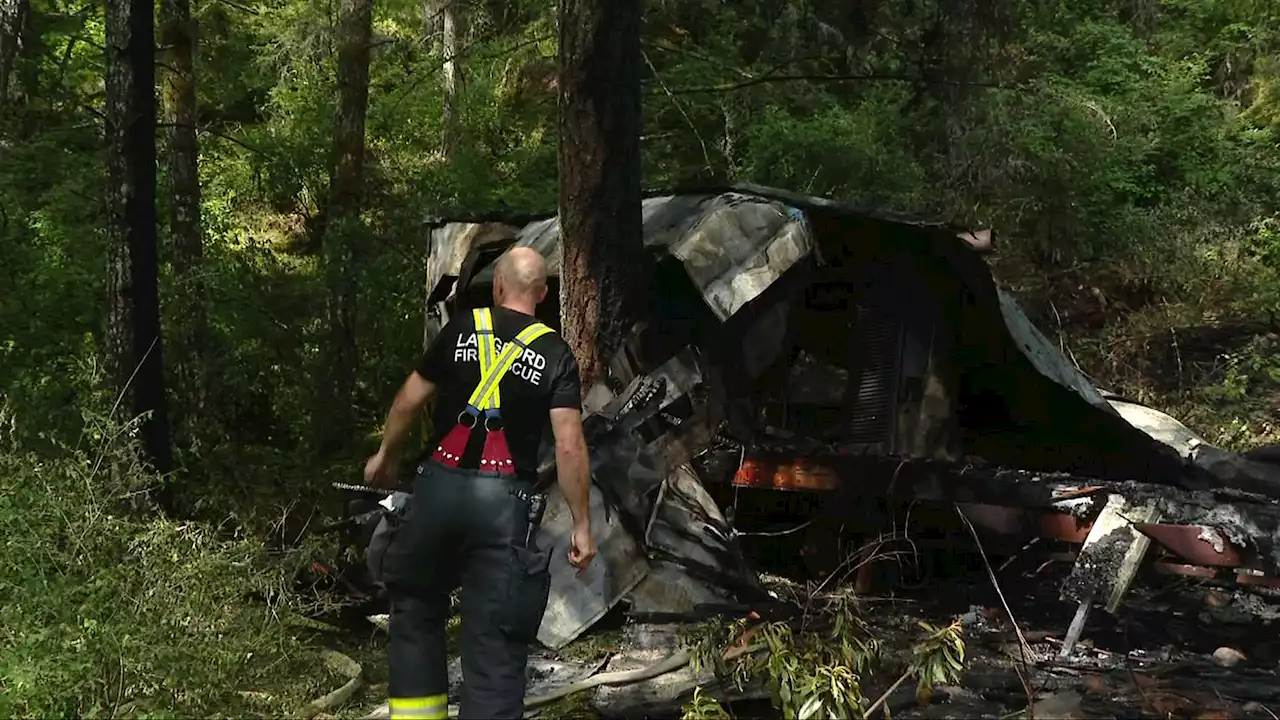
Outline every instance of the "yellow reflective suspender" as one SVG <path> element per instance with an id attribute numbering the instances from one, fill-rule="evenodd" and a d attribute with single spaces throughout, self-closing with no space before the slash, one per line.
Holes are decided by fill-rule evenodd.
<path id="1" fill-rule="evenodd" d="M 469 407 L 477 411 L 495 414 L 500 408 L 500 382 L 523 351 L 535 340 L 553 331 L 544 324 L 536 322 L 526 327 L 512 340 L 503 345 L 502 352 L 497 352 L 491 314 L 488 307 L 472 311 L 475 319 L 481 380 L 469 398 Z"/>
<path id="2" fill-rule="evenodd" d="M 486 435 L 480 459 L 481 470 L 505 473 L 515 473 L 514 465 L 501 423 L 500 410 L 501 398 L 499 386 L 502 379 L 532 342 L 553 331 L 544 324 L 535 322 L 526 327 L 514 338 L 503 345 L 501 352 L 497 350 L 492 314 L 488 308 L 473 309 L 477 342 L 477 358 L 480 368 L 480 380 L 470 396 L 468 404 L 459 414 L 457 423 L 442 439 L 432 455 L 432 459 L 450 467 L 457 467 L 467 448 L 472 429 L 481 423 L 481 415 Z"/>
<path id="3" fill-rule="evenodd" d="M 480 381 L 477 388 L 484 384 L 494 364 L 496 352 L 496 345 L 491 312 L 488 308 L 473 309 L 473 317 L 476 330 L 478 360 L 480 368 Z M 469 403 L 473 408 L 480 409 L 475 403 L 476 398 L 474 389 Z"/>

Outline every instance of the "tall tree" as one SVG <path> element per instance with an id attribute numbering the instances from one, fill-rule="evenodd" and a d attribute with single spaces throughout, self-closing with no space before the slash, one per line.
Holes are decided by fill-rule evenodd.
<path id="1" fill-rule="evenodd" d="M 341 0 L 338 30 L 337 98 L 329 192 L 323 227 L 322 259 L 328 288 L 327 329 L 315 416 L 317 444 L 322 452 L 332 451 L 349 442 L 354 423 L 352 407 L 358 362 L 356 339 L 357 266 L 361 236 L 360 225 L 364 184 L 365 128 L 368 101 L 372 14 L 372 0 Z"/>
<path id="2" fill-rule="evenodd" d="M 149 413 L 142 430 L 143 447 L 156 470 L 169 472 L 172 462 L 159 308 L 156 224 L 156 114 L 154 58 L 155 41 L 154 6 L 147 0 L 108 0 L 106 7 L 105 39 L 106 59 L 106 136 L 109 160 L 107 189 L 110 303 L 108 337 L 114 377 L 122 393 L 130 394 L 135 414 Z"/>
<path id="3" fill-rule="evenodd" d="M 0 0 L 0 109 L 8 104 L 10 78 L 12 74 L 14 63 L 23 40 L 23 36 L 30 8 L 29 0 Z"/>
<path id="4" fill-rule="evenodd" d="M 644 303 L 642 293 L 648 281 L 637 269 L 643 267 L 640 137 L 641 125 L 641 0 L 559 0 L 559 64 L 560 135 L 559 148 L 559 214 L 562 234 L 561 307 L 565 335 L 582 367 L 584 390 L 603 376 L 607 364 Z"/>
<path id="5" fill-rule="evenodd" d="M 161 37 L 165 57 L 164 113 L 168 143 L 169 230 L 180 303 L 180 315 L 184 320 L 178 346 L 183 370 L 181 381 L 195 411 L 191 420 L 199 420 L 208 398 L 208 328 L 204 279 L 202 274 L 203 250 L 200 210 L 201 196 L 198 167 L 197 99 L 194 57 L 197 38 L 189 0 L 163 0 L 161 8 Z"/>
<path id="6" fill-rule="evenodd" d="M 459 74 L 458 61 L 460 35 L 458 5 L 457 0 L 443 0 L 441 7 L 442 18 L 443 92 L 442 131 L 441 153 L 447 158 L 451 157 L 456 142 L 458 121 L 457 102 Z"/>

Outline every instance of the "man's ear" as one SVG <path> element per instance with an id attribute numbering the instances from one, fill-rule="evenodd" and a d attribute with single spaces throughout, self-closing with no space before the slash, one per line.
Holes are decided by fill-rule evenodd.
<path id="1" fill-rule="evenodd" d="M 548 292 L 548 288 L 546 284 L 543 284 L 540 290 L 537 302 L 540 303 L 545 299 Z"/>

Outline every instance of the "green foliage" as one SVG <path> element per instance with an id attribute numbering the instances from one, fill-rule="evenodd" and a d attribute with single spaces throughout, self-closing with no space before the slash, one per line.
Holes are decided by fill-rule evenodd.
<path id="1" fill-rule="evenodd" d="M 976 6 L 897 0 L 850 12 L 838 3 L 651 3 L 645 10 L 645 184 L 741 179 L 996 227 L 1003 239 L 1002 269 L 1014 284 L 1055 293 L 1063 276 L 1106 276 L 1104 293 L 1140 284 L 1148 294 L 1216 307 L 1226 295 L 1241 313 L 1275 307 L 1275 259 L 1263 249 L 1280 191 L 1276 81 L 1280 55 L 1275 7 L 1256 0 L 1146 2 L 1141 13 L 1121 2 L 1042 3 L 1008 0 Z M 246 457 L 307 452 L 305 427 L 320 348 L 324 293 L 312 235 L 326 202 L 334 116 L 334 6 L 286 0 L 258 0 L 249 4 L 199 3 L 199 83 L 206 298 L 214 331 L 208 369 L 218 401 L 194 424 L 184 423 L 185 388 L 175 388 L 183 465 L 217 484 Z M 441 153 L 441 50 L 424 34 L 421 2 L 377 3 L 368 119 L 366 209 L 357 263 L 360 364 L 356 413 L 372 429 L 420 345 L 427 216 L 457 212 L 552 209 L 556 196 L 556 54 L 553 6 L 479 4 L 462 10 L 459 142 L 448 159 Z M 0 119 L 0 239 L 8 249 L 0 289 L 11 300 L 0 311 L 5 356 L 0 383 L 15 406 L 51 417 L 38 432 L 68 440 L 80 432 L 65 383 L 67 348 L 102 330 L 103 283 L 100 9 L 58 0 L 34 0 L 39 41 L 18 59 L 19 102 Z M 1216 272 L 1228 238 L 1252 236 L 1232 273 Z M 166 306 L 184 291 L 165 278 Z M 184 318 L 164 315 L 171 332 Z"/>
<path id="2" fill-rule="evenodd" d="M 16 429 L 23 420 L 0 408 L 0 538 L 0 596 L 7 598 L 0 610 L 0 714 L 9 717 L 68 717 L 238 714 L 249 711 L 237 690 L 292 686 L 296 693 L 314 692 L 307 677 L 314 676 L 314 663 L 285 621 L 290 615 L 289 567 L 269 558 L 261 542 L 198 524 L 162 520 L 149 513 L 142 495 L 156 480 L 138 467 L 132 447 L 136 424 L 123 425 L 98 412 L 86 412 L 87 429 L 83 442 L 50 460 L 19 448 Z M 270 715 L 285 711 L 287 696 L 266 709 Z"/>
<path id="3" fill-rule="evenodd" d="M 939 628 L 923 621 L 918 624 L 927 634 L 924 640 L 913 648 L 908 673 L 917 679 L 917 699 L 921 706 L 929 704 L 933 689 L 939 685 L 955 684 L 964 670 L 965 651 L 962 622 L 958 619 L 947 626 Z"/>
<path id="4" fill-rule="evenodd" d="M 786 718 L 836 718 L 856 720 L 871 716 L 875 703 L 862 692 L 866 680 L 879 669 L 886 653 L 883 643 L 857 614 L 851 601 L 835 598 L 826 608 L 816 609 L 798 623 L 778 622 L 763 623 L 748 633 L 746 621 L 711 623 L 685 637 L 685 642 L 690 651 L 694 671 L 713 670 L 717 676 L 740 687 L 755 679 L 764 677 L 772 690 L 773 703 Z M 958 620 L 940 629 L 924 622 L 918 623 L 927 635 L 913 648 L 903 677 L 917 679 L 917 694 L 926 705 L 935 685 L 955 683 L 964 667 L 963 627 Z M 684 708 L 684 720 L 720 717 L 724 710 L 715 700 L 697 694 Z M 754 644 L 738 658 L 725 661 L 725 646 L 736 647 L 743 637 L 750 637 Z"/>
<path id="5" fill-rule="evenodd" d="M 121 502 L 149 480 L 112 449 L 95 472 L 102 443 L 130 436 L 104 413 L 115 397 L 92 380 L 105 317 L 102 5 L 64 0 L 32 0 L 31 30 L 15 63 L 12 102 L 0 103 L 0 394 L 20 422 L 10 427 L 0 517 L 10 549 L 3 589 L 26 601 L 4 608 L 4 710 L 75 714 L 141 697 L 145 707 L 191 710 L 235 707 L 227 689 L 300 652 L 270 615 L 237 598 L 274 575 L 256 539 L 293 540 L 281 527 L 320 504 L 326 479 L 351 480 L 392 394 L 420 349 L 428 217 L 490 210 L 549 211 L 556 205 L 557 90 L 554 3 L 488 2 L 462 6 L 458 142 L 447 158 L 441 148 L 444 95 L 438 38 L 424 37 L 421 1 L 376 2 L 363 213 L 357 232 L 357 432 L 341 465 L 320 467 L 307 444 L 326 299 L 315 230 L 325 208 L 333 148 L 336 4 L 278 0 L 196 3 L 204 279 L 211 335 L 203 369 L 213 380 L 212 403 L 199 409 L 180 382 L 172 386 L 184 506 L 201 525 L 160 524 Z M 995 228 L 1001 238 L 1000 277 L 1059 323 L 1064 342 L 1099 384 L 1171 410 L 1212 440 L 1235 449 L 1280 438 L 1272 413 L 1280 384 L 1272 337 L 1242 339 L 1195 368 L 1157 360 L 1150 338 L 1231 319 L 1252 320 L 1280 311 L 1280 5 L 1266 0 L 884 2 L 655 0 L 646 5 L 643 161 L 647 186 L 740 179 Z M 857 688 L 877 649 L 851 615 L 839 632 L 768 625 L 759 637 L 774 648 L 767 667 L 735 662 L 729 674 L 771 673 L 788 708 L 850 714 L 866 707 Z M 169 271 L 170 242 L 161 222 L 162 315 L 169 338 L 177 336 L 191 299 Z M 932 645 L 943 666 L 913 669 L 922 684 L 954 666 L 941 628 Z M 191 360 L 170 345 L 169 368 Z M 141 654 L 147 642 L 160 648 L 161 663 Z M 84 687 L 73 702 L 58 694 L 63 687 Z M 1181 381 L 1174 392 L 1156 382 L 1172 374 Z M 255 656 L 242 663 L 212 645 Z"/>
<path id="6" fill-rule="evenodd" d="M 695 687 L 692 699 L 682 708 L 681 720 L 730 720 L 731 716 L 719 702 L 712 697 L 702 694 L 702 687 Z"/>

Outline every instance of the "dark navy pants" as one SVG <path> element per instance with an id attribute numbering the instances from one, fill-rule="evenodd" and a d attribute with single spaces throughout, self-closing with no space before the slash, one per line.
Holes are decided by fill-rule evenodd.
<path id="1" fill-rule="evenodd" d="M 536 534 L 543 510 L 528 483 L 496 474 L 456 470 L 428 460 L 420 465 L 408 511 L 389 544 L 383 564 L 385 581 L 391 602 L 388 649 L 390 702 L 393 717 L 428 717 L 438 713 L 448 689 L 446 635 L 450 594 L 461 585 L 461 660 L 464 677 L 459 718 L 514 719 L 522 717 L 528 654 L 539 627 L 549 591 L 549 552 L 537 549 Z"/>

